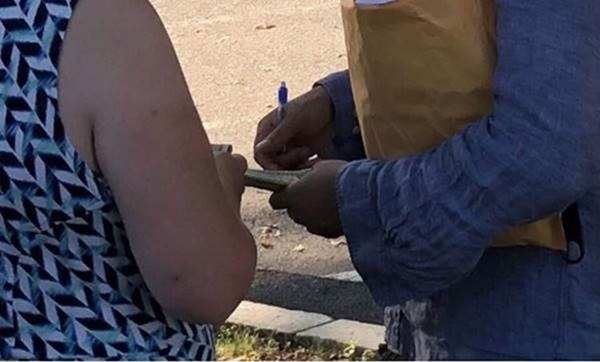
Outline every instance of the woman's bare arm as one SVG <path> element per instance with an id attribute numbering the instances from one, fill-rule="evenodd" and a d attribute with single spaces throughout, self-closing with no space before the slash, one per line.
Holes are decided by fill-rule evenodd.
<path id="1" fill-rule="evenodd" d="M 67 131 L 84 134 L 89 129 L 88 138 L 94 140 L 87 159 L 99 168 L 108 180 L 125 223 L 133 252 L 149 288 L 167 312 L 175 317 L 194 322 L 220 323 L 225 320 L 247 292 L 254 273 L 256 254 L 254 241 L 227 200 L 228 194 L 237 190 L 225 190 L 220 181 L 208 141 L 170 41 L 158 16 L 146 0 L 81 0 L 70 25 L 61 60 L 61 106 Z M 85 141 L 73 141 L 85 155 Z M 230 170 L 240 176 L 242 171 L 231 165 Z"/>

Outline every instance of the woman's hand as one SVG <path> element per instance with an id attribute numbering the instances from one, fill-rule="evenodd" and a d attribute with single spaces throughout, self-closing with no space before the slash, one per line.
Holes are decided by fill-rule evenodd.
<path id="1" fill-rule="evenodd" d="M 215 161 L 220 180 L 229 201 L 235 212 L 239 217 L 242 195 L 245 189 L 244 180 L 244 174 L 248 167 L 246 159 L 242 156 L 237 154 L 222 153 L 215 156 Z"/>

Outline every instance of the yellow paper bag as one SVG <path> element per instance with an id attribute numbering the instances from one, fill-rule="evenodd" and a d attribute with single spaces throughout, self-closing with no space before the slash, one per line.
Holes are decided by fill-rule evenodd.
<path id="1" fill-rule="evenodd" d="M 496 62 L 495 0 L 395 0 L 382 5 L 357 5 L 354 0 L 342 0 L 342 11 L 352 87 L 366 152 L 369 158 L 387 160 L 423 153 L 436 147 L 468 125 L 491 113 L 493 106 L 492 80 Z M 559 215 L 545 220 L 511 229 L 503 236 L 494 242 L 493 246 L 534 245 L 560 250 L 566 249 L 566 240 Z"/>

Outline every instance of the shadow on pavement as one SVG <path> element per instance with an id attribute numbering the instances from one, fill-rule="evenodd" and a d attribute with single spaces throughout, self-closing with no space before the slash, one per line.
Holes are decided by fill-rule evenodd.
<path id="1" fill-rule="evenodd" d="M 345 319 L 383 325 L 383 311 L 372 300 L 366 286 L 362 283 L 350 282 L 304 275 L 294 274 L 279 271 L 259 270 L 247 299 L 254 302 L 267 304 L 295 310 L 324 314 L 336 319 Z"/>

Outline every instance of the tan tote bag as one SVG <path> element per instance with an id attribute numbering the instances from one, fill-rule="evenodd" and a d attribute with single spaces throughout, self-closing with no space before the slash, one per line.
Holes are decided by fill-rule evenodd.
<path id="1" fill-rule="evenodd" d="M 495 15 L 495 0 L 415 0 L 377 1 L 384 4 L 358 4 L 353 0 L 341 0 L 351 82 L 365 148 L 369 158 L 388 160 L 423 153 L 436 147 L 468 125 L 491 113 L 493 106 L 492 80 L 496 62 Z M 492 243 L 496 247 L 532 245 L 559 250 L 567 249 L 560 216 L 556 215 L 548 219 L 514 228 Z"/>

